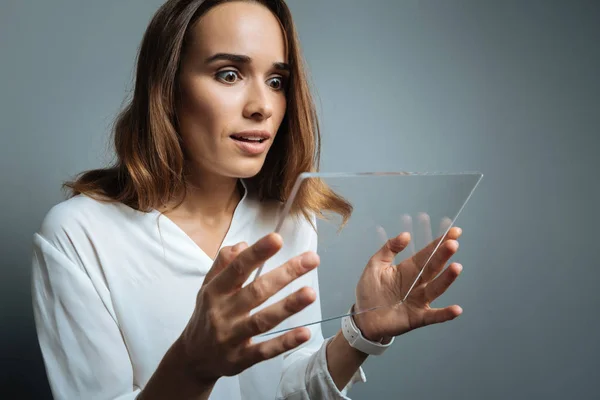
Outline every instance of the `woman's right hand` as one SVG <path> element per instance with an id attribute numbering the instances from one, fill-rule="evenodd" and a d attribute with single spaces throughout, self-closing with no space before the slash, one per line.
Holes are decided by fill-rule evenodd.
<path id="1" fill-rule="evenodd" d="M 317 295 L 312 288 L 305 287 L 250 316 L 250 312 L 291 282 L 317 267 L 319 263 L 319 256 L 313 252 L 307 252 L 291 259 L 284 264 L 242 287 L 253 271 L 279 251 L 283 243 L 280 235 L 271 233 L 250 246 L 243 242 L 231 247 L 225 247 L 221 249 L 198 294 L 194 311 L 179 340 L 182 346 L 186 363 L 194 377 L 200 382 L 211 384 L 223 376 L 233 376 L 255 364 L 274 357 L 298 346 L 310 339 L 310 330 L 300 327 L 265 342 L 253 343 L 252 337 L 267 332 L 287 318 L 300 311 L 315 301 Z"/>

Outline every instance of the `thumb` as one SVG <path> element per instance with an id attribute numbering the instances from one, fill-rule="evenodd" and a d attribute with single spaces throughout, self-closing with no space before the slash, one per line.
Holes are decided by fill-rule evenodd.
<path id="1" fill-rule="evenodd" d="M 398 253 L 399 253 L 407 247 L 411 240 L 411 235 L 407 232 L 403 232 L 397 236 L 390 239 L 386 241 L 382 248 L 376 253 L 375 253 L 371 259 L 372 262 L 379 263 L 391 264 Z"/>
<path id="2" fill-rule="evenodd" d="M 235 245 L 223 247 L 219 252 L 205 278 L 203 284 L 203 286 L 207 284 L 211 281 L 241 253 L 249 245 L 245 242 L 240 242 Z"/>

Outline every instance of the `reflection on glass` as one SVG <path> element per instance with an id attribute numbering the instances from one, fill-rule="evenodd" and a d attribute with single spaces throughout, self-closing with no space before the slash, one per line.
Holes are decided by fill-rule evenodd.
<path id="1" fill-rule="evenodd" d="M 435 255 L 439 245 L 465 206 L 483 176 L 479 173 L 429 173 L 392 172 L 388 173 L 305 173 L 299 176 L 290 197 L 287 201 L 275 231 L 279 232 L 285 219 L 293 208 L 296 195 L 302 190 L 317 187 L 315 180 L 320 180 L 351 204 L 353 212 L 345 222 L 339 215 L 324 210 L 315 222 L 318 235 L 318 252 L 321 261 L 318 271 L 319 291 L 317 300 L 321 307 L 321 319 L 317 320 L 301 312 L 295 317 L 293 326 L 275 328 L 270 334 L 300 326 L 308 325 L 342 317 L 349 314 L 350 306 L 355 303 L 355 288 L 369 260 L 390 238 L 405 232 L 411 233 L 411 240 L 408 246 L 397 255 L 394 265 L 412 256 L 418 270 L 411 285 L 404 284 L 399 303 L 409 295 L 425 268 Z M 354 314 L 399 304 L 382 301 L 367 309 L 353 309 Z M 418 257 L 414 256 L 428 245 L 430 249 L 424 257 L 422 251 Z M 260 269 L 255 276 L 262 274 Z"/>

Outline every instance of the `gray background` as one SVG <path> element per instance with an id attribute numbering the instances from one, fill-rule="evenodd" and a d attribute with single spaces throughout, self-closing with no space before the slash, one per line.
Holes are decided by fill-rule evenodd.
<path id="1" fill-rule="evenodd" d="M 597 184 L 600 111 L 600 1 L 418 1 L 290 0 L 318 95 L 324 135 L 322 170 L 369 170 L 482 171 L 486 176 L 457 223 L 465 229 L 458 258 L 465 267 L 463 274 L 442 301 L 461 304 L 466 312 L 457 321 L 408 333 L 384 357 L 367 360 L 368 383 L 354 389 L 354 398 L 464 399 L 598 398 L 597 380 L 600 375 L 600 325 L 598 318 L 600 270 L 597 259 L 599 189 Z M 63 198 L 59 183 L 81 170 L 103 165 L 111 156 L 106 146 L 110 124 L 131 85 L 134 57 L 147 22 L 162 1 L 156 0 L 55 1 L 2 0 L 0 7 L 0 85 L 1 291 L 1 398 L 11 389 L 17 398 L 48 398 L 48 388 L 33 328 L 29 287 L 30 238 L 48 209 Z"/>

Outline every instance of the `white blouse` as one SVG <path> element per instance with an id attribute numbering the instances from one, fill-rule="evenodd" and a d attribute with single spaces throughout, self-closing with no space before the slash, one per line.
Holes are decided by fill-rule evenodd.
<path id="1" fill-rule="evenodd" d="M 193 312 L 196 296 L 213 261 L 181 228 L 156 210 L 145 214 L 120 203 L 101 202 L 80 194 L 55 206 L 48 213 L 33 240 L 32 293 L 35 323 L 51 389 L 56 399 L 134 399 L 149 380 L 167 350 L 180 335 Z M 325 353 L 325 341 L 319 324 L 311 325 L 311 339 L 300 347 L 276 358 L 257 364 L 238 375 L 219 378 L 210 397 L 217 400 L 268 399 L 347 399 L 347 390 L 354 382 L 366 380 L 361 368 L 342 392 L 337 389 L 328 371 Z M 230 246 L 243 240 L 250 245 L 274 229 L 283 206 L 278 202 L 260 202 L 247 190 L 235 211 L 222 246 Z M 317 234 L 303 217 L 287 217 L 281 232 L 285 246 L 264 265 L 263 273 L 308 250 L 317 251 Z M 256 310 L 268 306 L 303 286 L 312 286 L 318 292 L 317 269 L 290 284 Z M 285 328 L 320 319 L 321 312 L 318 300 L 276 328 Z"/>

